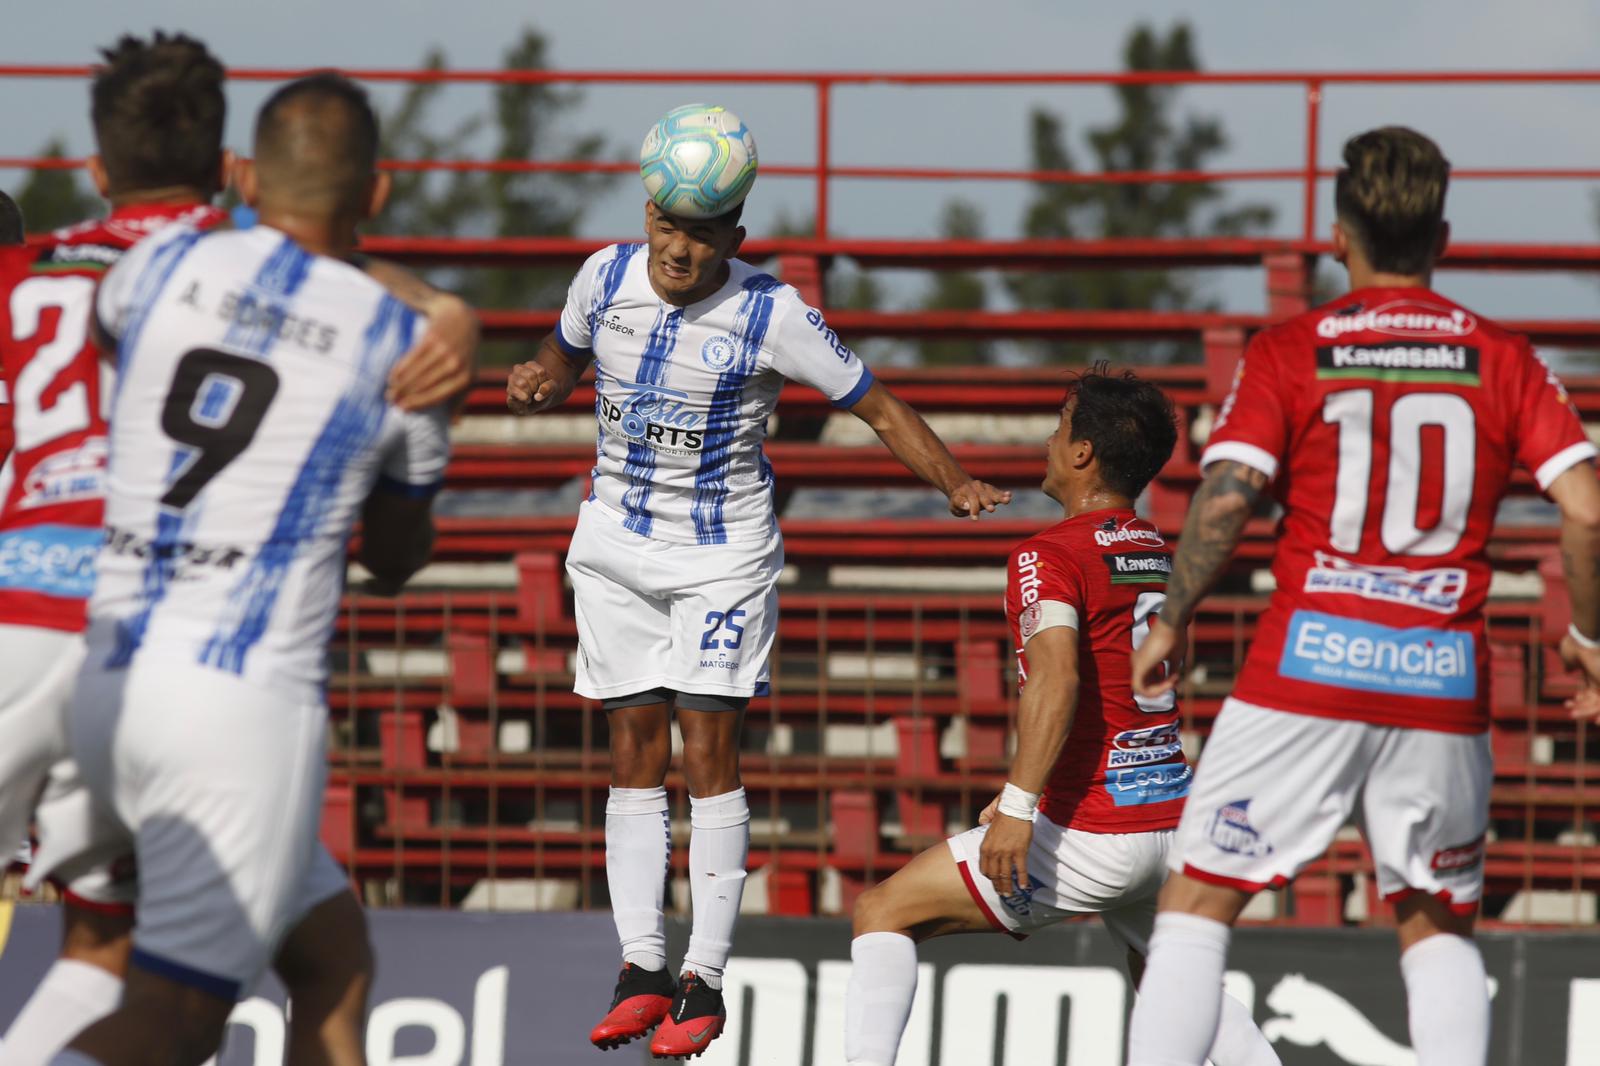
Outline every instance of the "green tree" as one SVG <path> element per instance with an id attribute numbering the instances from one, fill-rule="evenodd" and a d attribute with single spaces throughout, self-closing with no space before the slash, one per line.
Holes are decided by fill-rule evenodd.
<path id="1" fill-rule="evenodd" d="M 921 302 L 921 308 L 928 310 L 982 310 L 988 303 L 988 285 L 982 274 L 965 271 L 940 271 L 935 274 Z M 927 365 L 957 365 L 989 362 L 992 358 L 992 346 L 986 342 L 965 340 L 925 340 L 919 346 L 921 361 Z M 946 205 L 941 226 L 942 237 L 949 240 L 974 240 L 983 237 L 982 217 L 978 208 L 970 202 L 955 199 Z"/>
<path id="2" fill-rule="evenodd" d="M 404 235 L 501 237 L 570 236 L 576 232 L 589 203 L 615 179 L 616 173 L 481 171 L 401 171 L 394 173 L 394 190 L 388 207 L 371 232 Z M 385 158 L 433 161 L 471 157 L 475 146 L 487 139 L 493 147 L 488 158 L 498 162 L 537 160 L 594 161 L 608 154 L 603 136 L 575 136 L 564 131 L 562 121 L 582 100 L 579 91 L 544 83 L 498 83 L 492 90 L 492 108 L 443 128 L 433 118 L 442 84 L 414 83 L 382 122 Z M 573 271 L 570 265 L 463 271 L 451 275 L 446 283 L 476 305 L 490 310 L 560 306 Z M 503 66 L 509 70 L 538 70 L 547 67 L 547 44 L 542 34 L 528 28 L 504 55 Z M 492 362 L 525 356 L 526 344 L 489 345 L 485 354 Z M 425 58 L 426 69 L 443 70 L 448 65 L 444 53 L 436 49 Z"/>
<path id="3" fill-rule="evenodd" d="M 1023 221 L 1027 237 L 1046 239 L 1081 238 L 1235 236 L 1263 230 L 1273 219 L 1272 207 L 1258 203 L 1229 204 L 1223 189 L 1211 182 L 1142 184 L 1038 182 Z M 1087 144 L 1100 172 L 1201 170 L 1229 143 L 1217 118 L 1178 113 L 1180 85 L 1128 84 L 1114 87 L 1120 113 L 1113 122 L 1087 130 Z M 1008 281 L 1008 289 L 1019 304 L 1028 308 L 1120 310 L 1137 309 L 1173 310 L 1206 307 L 1206 294 L 1186 273 L 1174 270 L 1095 271 L 1029 274 Z M 1193 33 L 1185 23 L 1177 23 L 1164 35 L 1147 25 L 1135 27 L 1124 47 L 1124 66 L 1131 71 L 1192 71 L 1200 69 Z M 1076 171 L 1064 120 L 1043 110 L 1034 110 L 1029 123 L 1033 169 L 1043 171 Z M 1059 343 L 1048 346 L 1052 359 L 1078 359 L 1106 354 L 1162 361 L 1178 357 L 1181 346 L 1139 343 L 1136 354 L 1112 346 Z"/>
<path id="4" fill-rule="evenodd" d="M 42 233 L 104 214 L 104 202 L 91 192 L 80 171 L 75 169 L 36 169 L 31 171 L 15 198 L 22 212 L 28 233 Z M 42 158 L 56 160 L 66 158 L 65 147 L 61 139 L 52 139 L 37 155 Z"/>

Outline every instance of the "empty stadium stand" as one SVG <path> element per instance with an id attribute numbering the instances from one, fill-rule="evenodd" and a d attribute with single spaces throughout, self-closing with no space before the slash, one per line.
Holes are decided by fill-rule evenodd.
<path id="1" fill-rule="evenodd" d="M 334 729 L 323 836 L 372 902 L 459 905 L 470 896 L 516 906 L 604 906 L 603 818 L 607 773 L 604 715 L 570 691 L 576 632 L 562 561 L 593 455 L 592 386 L 582 385 L 562 411 L 522 421 L 505 413 L 503 371 L 485 370 L 458 423 L 435 564 L 399 599 L 347 594 L 332 648 Z M 954 828 L 968 825 L 1004 780 L 1016 690 L 1000 598 L 1006 549 L 1044 524 L 1029 518 L 816 517 L 784 513 L 787 567 L 772 694 L 749 709 L 744 773 L 755 817 L 749 907 L 787 915 L 847 910 L 854 895 Z M 1344 83 L 1600 81 L 1600 75 L 1162 75 L 1167 80 L 1256 85 L 1305 94 L 1307 157 L 1281 170 L 1200 174 L 1042 174 L 837 166 L 829 157 L 829 95 L 857 75 L 642 75 L 524 72 L 532 81 L 770 81 L 816 93 L 820 134 L 815 164 L 763 170 L 816 181 L 818 237 L 749 241 L 746 252 L 823 304 L 822 277 L 840 259 L 866 270 L 1252 268 L 1261 274 L 1266 314 L 1182 311 L 829 311 L 829 322 L 846 337 L 1191 341 L 1202 358 L 1190 364 L 1140 368 L 1173 396 L 1183 424 L 1178 451 L 1144 501 L 1152 520 L 1175 538 L 1197 478 L 1199 449 L 1250 333 L 1309 304 L 1315 265 L 1329 250 L 1314 239 L 1321 179 L 1316 133 L 1323 93 Z M 1548 511 L 1523 477 L 1492 550 L 1496 573 L 1490 608 L 1495 770 L 1486 909 L 1490 919 L 1567 924 L 1593 921 L 1600 884 L 1595 730 L 1569 721 L 1559 702 L 1572 689 L 1553 652 L 1568 617 Z M 1295 238 L 1039 241 L 880 241 L 829 235 L 830 181 L 977 180 L 1280 181 L 1304 190 L 1302 230 Z M 1060 405 L 1064 367 L 883 369 L 879 376 L 937 426 L 972 473 L 1007 487 L 1034 487 L 1043 475 L 1043 443 Z M 1186 744 L 1198 751 L 1239 666 L 1271 587 L 1272 520 L 1253 521 L 1231 571 L 1192 627 L 1190 668 L 1182 689 Z M 782 492 L 914 488 L 910 474 L 808 388 L 789 386 L 777 407 L 769 452 Z M 1282 923 L 1382 922 L 1363 845 L 1348 833 L 1293 887 L 1264 896 L 1250 915 Z M 592 239 L 419 237 L 371 239 L 370 251 L 415 265 L 501 270 L 577 263 L 606 241 Z M 1445 271 L 1600 271 L 1600 245 L 1463 244 L 1450 250 Z M 1513 321 L 1546 349 L 1600 348 L 1600 319 Z M 889 84 L 1107 84 L 1129 75 L 903 75 Z M 554 310 L 495 308 L 483 315 L 490 336 L 532 343 L 555 324 Z M 1461 168 L 1456 178 L 1600 179 L 1600 172 Z M 1600 440 L 1600 377 L 1566 379 L 1594 437 Z M 357 77 L 494 82 L 499 72 L 352 71 Z M 82 77 L 82 68 L 0 68 L 0 76 Z M 674 774 L 674 834 L 687 838 L 687 799 Z M 542 160 L 527 169 L 617 169 Z M 276 79 L 289 71 L 232 71 L 234 79 Z M 452 508 L 449 497 L 488 496 L 491 504 Z M 674 878 L 682 879 L 688 854 L 674 851 Z M 524 490 L 546 490 L 542 503 L 526 504 Z"/>

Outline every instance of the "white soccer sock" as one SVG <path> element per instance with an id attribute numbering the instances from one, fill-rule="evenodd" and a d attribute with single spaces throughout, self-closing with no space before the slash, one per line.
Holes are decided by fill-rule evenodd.
<path id="1" fill-rule="evenodd" d="M 1479 949 L 1471 940 L 1451 934 L 1436 934 L 1419 941 L 1401 955 L 1401 967 L 1407 991 L 1410 1034 L 1419 1066 L 1482 1066 L 1487 1061 L 1490 1030 L 1490 1015 L 1486 973 Z"/>
<path id="2" fill-rule="evenodd" d="M 1224 994 L 1222 998 L 1219 1025 L 1207 1058 L 1216 1066 L 1282 1066 L 1281 1060 L 1255 1022 L 1244 1004 L 1230 995 Z"/>
<path id="3" fill-rule="evenodd" d="M 669 806 L 666 788 L 632 789 L 610 788 L 606 814 L 606 872 L 614 919 L 625 961 L 650 970 L 662 970 L 666 964 L 664 917 L 665 878 L 671 850 Z"/>
<path id="4" fill-rule="evenodd" d="M 1167 912 L 1158 914 L 1131 1024 L 1129 1066 L 1202 1066 L 1218 1030 L 1226 958 L 1231 930 L 1226 924 L 1192 914 Z"/>
<path id="5" fill-rule="evenodd" d="M 744 890 L 750 835 L 750 815 L 743 787 L 717 796 L 690 799 L 692 826 L 689 863 L 693 912 L 691 933 L 682 970 L 696 972 L 710 988 L 720 989 Z"/>
<path id="6" fill-rule="evenodd" d="M 114 1010 L 120 1003 L 124 980 L 99 967 L 79 960 L 58 958 L 13 1021 L 0 1046 L 0 1062 L 8 1066 L 44 1066 L 79 1033 Z"/>
<path id="7" fill-rule="evenodd" d="M 852 968 L 846 992 L 845 1054 L 848 1066 L 894 1066 L 900 1043 L 912 1009 L 918 978 L 916 947 L 911 938 L 895 932 L 873 932 L 856 937 L 851 944 Z"/>

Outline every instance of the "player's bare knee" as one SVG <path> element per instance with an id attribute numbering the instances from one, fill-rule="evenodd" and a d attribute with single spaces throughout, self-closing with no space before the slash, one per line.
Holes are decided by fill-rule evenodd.
<path id="1" fill-rule="evenodd" d="M 1159 897 L 1159 909 L 1164 912 L 1173 911 L 1197 915 L 1232 925 L 1249 902 L 1251 895 L 1239 889 L 1198 880 L 1182 874 L 1173 874 L 1165 883 Z"/>
<path id="2" fill-rule="evenodd" d="M 874 932 L 907 932 L 897 912 L 895 893 L 886 882 L 867 888 L 857 898 L 852 913 L 854 937 Z"/>
<path id="3" fill-rule="evenodd" d="M 685 775 L 691 796 L 698 798 L 721 795 L 735 790 L 740 787 L 738 752 L 737 747 L 714 742 L 691 744 L 686 737 L 683 754 L 683 763 Z"/>
<path id="4" fill-rule="evenodd" d="M 1458 913 L 1445 902 L 1432 896 L 1418 892 L 1399 900 L 1395 905 L 1397 932 L 1402 953 L 1422 940 L 1441 934 L 1469 938 L 1473 936 L 1476 912 Z"/>
<path id="5" fill-rule="evenodd" d="M 328 1007 L 357 995 L 363 1003 L 373 976 L 375 965 L 363 910 L 352 894 L 342 893 L 318 905 L 287 938 L 274 960 L 274 967 L 291 999 L 303 1007 L 313 1003 Z"/>

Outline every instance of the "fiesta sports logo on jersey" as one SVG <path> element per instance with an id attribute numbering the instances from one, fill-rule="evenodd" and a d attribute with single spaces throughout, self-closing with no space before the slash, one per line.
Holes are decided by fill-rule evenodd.
<path id="1" fill-rule="evenodd" d="M 1172 572 L 1172 558 L 1168 553 L 1158 551 L 1106 555 L 1102 557 L 1110 573 L 1111 584 L 1151 583 L 1164 584 Z"/>
<path id="2" fill-rule="evenodd" d="M 720 373 L 732 365 L 736 356 L 736 348 L 732 338 L 725 335 L 717 335 L 708 339 L 702 346 L 701 357 L 706 366 L 712 370 Z"/>
<path id="3" fill-rule="evenodd" d="M 1412 338 L 1433 339 L 1463 338 L 1476 330 L 1476 319 L 1464 310 L 1408 301 L 1394 301 L 1369 310 L 1356 307 L 1325 316 L 1317 322 L 1316 333 L 1324 339 L 1336 339 L 1348 333 L 1365 332 Z"/>
<path id="4" fill-rule="evenodd" d="M 1479 349 L 1462 345 L 1338 345 L 1319 347 L 1315 350 L 1318 380 L 1356 379 L 1427 383 L 1439 383 L 1477 386 L 1481 382 Z"/>
<path id="5" fill-rule="evenodd" d="M 1192 773 L 1191 767 L 1186 763 L 1168 763 L 1148 766 L 1123 768 L 1108 772 L 1104 787 L 1117 807 L 1153 804 L 1183 798 L 1188 794 Z"/>
<path id="6" fill-rule="evenodd" d="M 1477 678 L 1474 637 L 1470 632 L 1420 628 L 1402 629 L 1301 609 L 1292 616 L 1278 669 L 1282 676 L 1314 683 L 1393 695 L 1472 700 L 1476 695 Z"/>
<path id="7" fill-rule="evenodd" d="M 39 593 L 52 596 L 77 599 L 87 598 L 93 592 L 95 572 L 94 565 L 102 540 L 101 530 L 57 525 L 40 525 L 0 535 L 0 588 Z"/>
<path id="8" fill-rule="evenodd" d="M 1134 519 L 1117 527 L 1112 520 L 1094 531 L 1094 538 L 1097 545 L 1104 548 L 1124 544 L 1153 547 L 1163 547 L 1166 543 L 1156 530 L 1143 524 L 1140 519 Z M 1135 526 L 1135 521 L 1141 525 Z"/>
<path id="9" fill-rule="evenodd" d="M 696 453 L 702 448 L 704 413 L 691 408 L 689 393 L 660 386 L 607 378 L 623 392 L 619 402 L 601 393 L 597 394 L 597 407 L 606 429 L 659 450 Z"/>
<path id="10" fill-rule="evenodd" d="M 104 477 L 108 453 L 108 441 L 103 437 L 90 437 L 77 448 L 48 456 L 34 466 L 23 483 L 18 503 L 19 508 L 32 508 L 100 498 L 104 496 Z"/>
<path id="11" fill-rule="evenodd" d="M 1108 753 L 1107 768 L 1147 765 L 1161 763 L 1181 755 L 1182 751 L 1178 724 L 1174 722 L 1165 725 L 1119 732 L 1113 739 L 1113 749 Z"/>
<path id="12" fill-rule="evenodd" d="M 1414 571 L 1403 568 L 1364 565 L 1318 551 L 1315 555 L 1316 565 L 1307 572 L 1304 588 L 1307 593 L 1344 594 L 1445 614 L 1457 613 L 1468 582 L 1467 572 L 1460 568 L 1442 568 Z"/>

